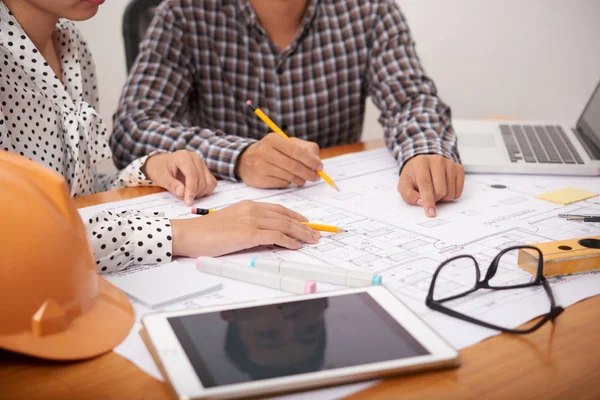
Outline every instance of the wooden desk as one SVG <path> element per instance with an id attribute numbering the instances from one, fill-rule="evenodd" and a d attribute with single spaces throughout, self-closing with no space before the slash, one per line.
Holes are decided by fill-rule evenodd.
<path id="1" fill-rule="evenodd" d="M 558 319 L 554 326 L 548 325 L 536 332 L 523 337 L 500 335 L 461 351 L 462 366 L 457 369 L 393 378 L 352 396 L 346 400 L 369 399 L 381 400 L 394 399 L 543 399 L 600 399 L 600 296 L 596 296 L 568 308 Z M 6 352 L 0 352 L 0 399 L 105 399 L 170 400 L 168 389 L 164 385 L 144 373 L 133 364 L 112 352 L 92 360 L 78 363 L 58 363 L 42 361 Z M 154 188 L 136 188 L 109 192 L 76 199 L 76 204 L 81 207 L 154 193 L 161 190 Z M 383 146 L 381 140 L 360 144 L 348 145 L 322 151 L 324 158 Z"/>

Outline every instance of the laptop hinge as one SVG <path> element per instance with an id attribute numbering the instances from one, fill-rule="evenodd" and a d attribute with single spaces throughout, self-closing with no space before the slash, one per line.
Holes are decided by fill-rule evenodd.
<path id="1" fill-rule="evenodd" d="M 578 129 L 573 129 L 573 132 L 579 140 L 582 145 L 591 159 L 596 160 L 600 160 L 600 148 L 590 139 L 585 135 L 581 133 Z"/>

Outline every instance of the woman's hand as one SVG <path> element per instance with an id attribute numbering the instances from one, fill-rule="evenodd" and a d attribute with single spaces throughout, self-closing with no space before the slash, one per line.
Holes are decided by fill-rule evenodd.
<path id="1" fill-rule="evenodd" d="M 247 201 L 243 201 L 205 216 L 189 219 L 171 220 L 173 236 L 173 255 L 195 258 L 202 256 L 218 256 L 262 245 L 276 245 L 290 249 L 298 249 L 302 246 L 300 242 L 311 243 L 318 243 L 321 233 L 303 224 L 307 219 L 299 214 L 279 205 Z"/>
<path id="2" fill-rule="evenodd" d="M 159 186 L 168 190 L 175 195 L 184 199 L 185 205 L 190 206 L 195 198 L 205 196 L 212 193 L 217 186 L 217 182 L 210 172 L 198 153 L 190 152 L 185 150 L 181 150 L 173 153 L 161 153 L 153 155 L 147 159 L 142 170 L 147 178 Z"/>

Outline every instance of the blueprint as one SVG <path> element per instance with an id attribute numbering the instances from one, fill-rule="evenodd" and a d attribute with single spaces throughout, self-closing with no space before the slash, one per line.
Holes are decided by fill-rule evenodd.
<path id="1" fill-rule="evenodd" d="M 324 160 L 325 170 L 336 182 L 341 192 L 334 191 L 323 182 L 275 191 L 249 188 L 242 184 L 221 182 L 213 195 L 196 201 L 194 207 L 219 209 L 244 199 L 281 204 L 306 216 L 312 222 L 320 222 L 344 228 L 347 232 L 340 234 L 324 234 L 318 244 L 308 244 L 296 251 L 270 247 L 259 248 L 229 256 L 234 261 L 246 263 L 254 256 L 279 258 L 381 274 L 386 286 L 454 346 L 461 349 L 499 333 L 448 317 L 426 307 L 424 302 L 434 271 L 442 261 L 460 254 L 471 254 L 479 261 L 483 275 L 490 262 L 500 250 L 510 246 L 600 235 L 600 224 L 572 222 L 557 218 L 558 213 L 600 214 L 600 197 L 564 206 L 536 199 L 535 195 L 568 186 L 600 192 L 600 178 L 485 175 L 467 175 L 463 196 L 458 201 L 439 205 L 436 219 L 427 218 L 421 208 L 407 205 L 397 192 L 398 166 L 386 148 Z M 519 290 L 480 292 L 459 301 L 455 308 L 474 316 L 501 325 L 515 327 L 549 310 L 545 292 L 538 287 Z M 280 296 L 289 294 L 244 283 L 222 278 L 223 289 L 168 308 L 198 307 Z M 132 209 L 164 212 L 168 218 L 192 218 L 189 208 L 169 194 L 163 193 L 140 198 L 82 209 L 81 214 L 85 216 L 100 210 Z M 600 274 L 594 272 L 550 279 L 558 304 L 567 306 L 590 296 L 600 293 Z M 450 293 L 472 286 L 471 272 L 455 268 L 451 275 L 438 281 L 439 292 Z M 527 273 L 513 266 L 505 266 L 495 279 L 508 282 L 529 277 Z M 141 357 L 128 355 L 121 353 L 143 367 Z M 319 284 L 319 291 L 336 289 L 336 286 Z M 146 312 L 136 305 L 139 316 Z M 182 264 L 194 260 L 178 259 Z M 140 341 L 137 336 L 127 340 Z"/>

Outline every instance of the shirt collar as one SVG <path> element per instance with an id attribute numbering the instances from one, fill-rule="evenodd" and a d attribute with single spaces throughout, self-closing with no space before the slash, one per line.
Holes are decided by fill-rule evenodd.
<path id="1" fill-rule="evenodd" d="M 5 4 L 0 0 L 0 26 L 3 31 L 8 31 L 9 24 L 15 25 L 15 22 L 14 18 Z M 4 41 L 3 37 L 7 35 L 0 35 L 0 45 L 4 47 Z"/>
<path id="2" fill-rule="evenodd" d="M 39 62 L 34 62 L 31 52 L 37 50 L 23 29 L 7 7 L 0 1 L 0 28 L 4 32 L 13 32 L 12 36 L 4 35 L 0 36 L 0 54 L 4 54 L 3 61 L 6 60 L 21 70 L 20 72 L 32 80 L 28 84 L 36 87 L 45 97 L 58 104 L 63 111 L 71 111 L 75 110 L 74 99 L 78 93 L 69 93 L 65 85 L 56 77 L 54 72 L 38 51 L 34 55 Z M 61 47 L 64 51 L 60 54 L 63 71 L 68 68 L 79 68 L 77 46 L 70 46 L 70 52 Z M 56 25 L 53 40 L 69 41 L 72 36 L 65 21 L 61 19 Z M 26 50 L 22 50 L 21 46 L 25 46 Z"/>
<path id="3" fill-rule="evenodd" d="M 237 0 L 240 12 L 244 21 L 248 28 L 252 28 L 257 25 L 256 16 L 252 7 L 249 0 Z"/>
<path id="4" fill-rule="evenodd" d="M 260 33 L 267 34 L 257 21 L 256 15 L 251 5 L 249 0 L 237 0 L 239 7 L 240 12 L 245 23 L 249 29 L 256 28 L 262 32 Z M 304 32 L 311 26 L 313 21 L 316 14 L 320 0 L 309 0 L 309 3 L 305 12 L 301 26 L 301 32 L 299 36 L 303 36 Z"/>

